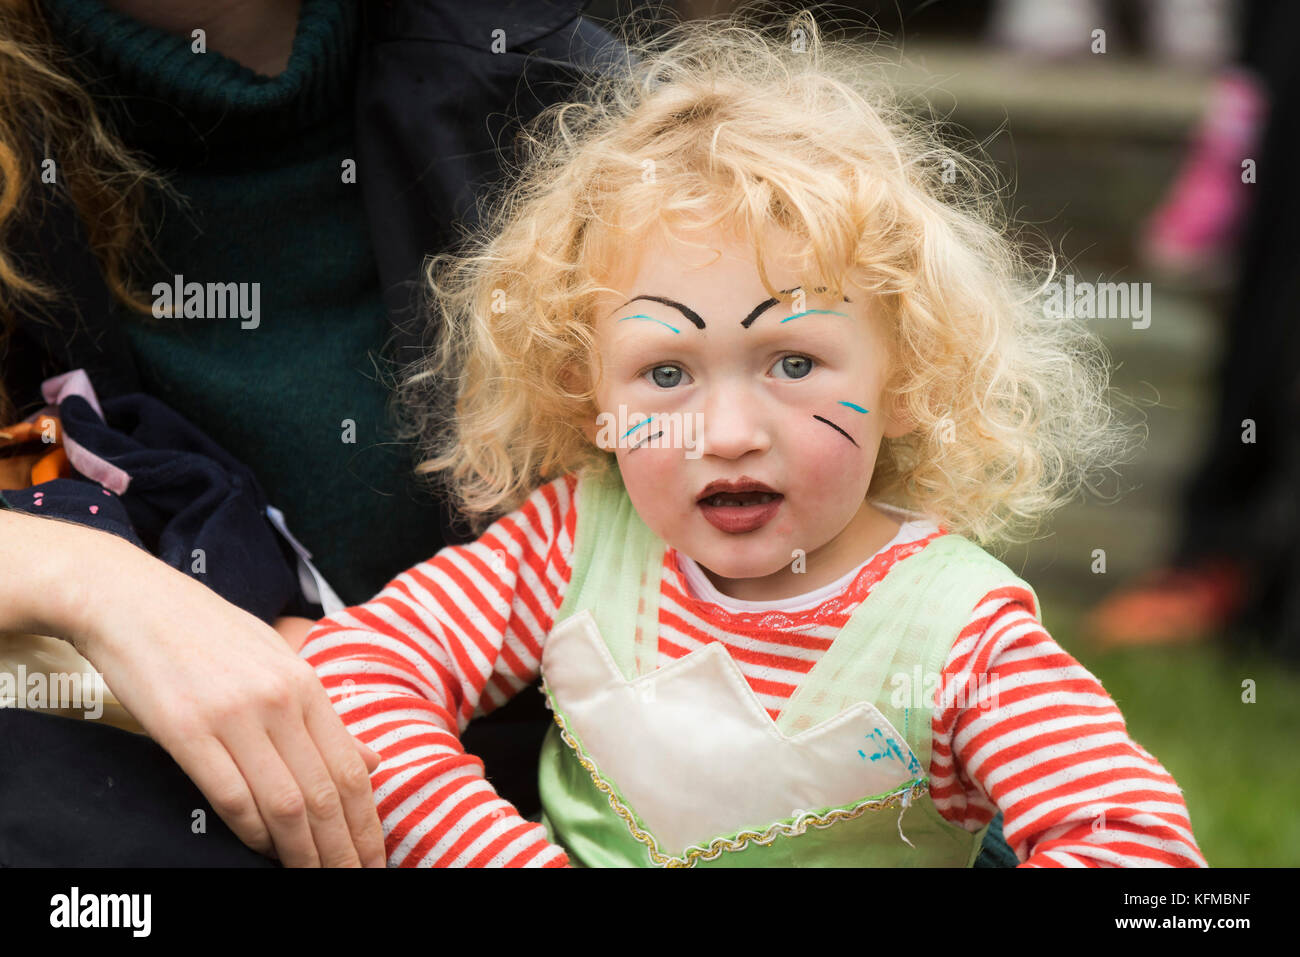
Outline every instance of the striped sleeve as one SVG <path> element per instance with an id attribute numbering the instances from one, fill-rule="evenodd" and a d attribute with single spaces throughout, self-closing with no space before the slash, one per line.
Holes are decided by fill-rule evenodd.
<path id="1" fill-rule="evenodd" d="M 543 640 L 549 631 L 571 573 L 576 477 L 563 476 L 538 488 L 520 508 L 496 521 L 475 543 L 444 548 L 433 557 L 397 576 L 373 599 L 320 620 L 310 633 L 300 653 L 316 670 L 347 730 L 382 756 L 371 779 L 391 866 L 500 866 L 561 867 L 568 863 L 562 848 L 547 842 L 542 825 L 526 821 L 485 779 L 483 761 L 464 752 L 459 737 L 472 718 L 489 713 L 538 678 Z"/>
<path id="2" fill-rule="evenodd" d="M 1004 837 L 1025 866 L 1056 867 L 1105 866 L 1123 867 L 1208 866 L 1192 834 L 1189 814 L 1180 789 L 1160 763 L 1129 736 L 1122 714 L 1097 679 L 1050 637 L 1031 613 L 1034 601 L 1026 590 L 1012 587 L 989 592 L 957 639 L 945 665 L 934 710 L 931 793 L 942 816 L 972 832 L 990 821 L 1000 808 L 1004 815 Z"/>

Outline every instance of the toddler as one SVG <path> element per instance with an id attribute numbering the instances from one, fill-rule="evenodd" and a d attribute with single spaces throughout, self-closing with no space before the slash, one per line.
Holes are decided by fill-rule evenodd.
<path id="1" fill-rule="evenodd" d="M 1022 536 L 1123 452 L 1128 434 L 1112 421 L 1097 343 L 1075 320 L 1043 317 L 1029 267 L 1007 238 L 980 170 L 896 106 L 859 47 L 821 36 L 809 14 L 777 30 L 740 19 L 685 22 L 655 40 L 633 42 L 631 66 L 588 82 L 581 101 L 552 108 L 529 131 L 527 163 L 471 243 L 428 264 L 438 342 L 405 391 L 428 454 L 420 469 L 437 477 L 482 534 L 399 575 L 373 600 L 322 619 L 303 645 L 349 730 L 384 758 L 372 777 L 392 866 L 969 866 L 999 809 L 1009 845 L 1027 866 L 1204 866 L 1179 788 L 1157 760 L 1128 736 L 1122 715 L 1097 680 L 1048 636 L 1034 589 L 981 547 Z M 554 720 L 540 755 L 541 821 L 528 821 L 497 795 L 458 736 L 540 677 Z"/>

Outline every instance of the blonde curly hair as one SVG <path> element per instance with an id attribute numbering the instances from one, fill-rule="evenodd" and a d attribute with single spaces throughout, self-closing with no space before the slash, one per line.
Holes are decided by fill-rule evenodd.
<path id="1" fill-rule="evenodd" d="M 937 122 L 914 116 L 885 78 L 886 62 L 858 40 L 829 40 L 808 10 L 774 27 L 743 9 L 727 18 L 679 23 L 657 36 L 622 35 L 628 57 L 618 70 L 589 80 L 574 101 L 549 107 L 524 133 L 522 166 L 460 250 L 431 258 L 425 269 L 433 344 L 401 385 L 409 433 L 422 441 L 421 473 L 432 475 L 478 530 L 551 478 L 587 467 L 610 468 L 614 455 L 593 445 L 583 425 L 596 415 L 593 383 L 599 380 L 592 306 L 651 230 L 723 224 L 754 241 L 761 280 L 772 297 L 785 299 L 764 273 L 762 234 L 775 225 L 802 240 L 805 286 L 828 288 L 837 299 L 849 283 L 873 296 L 893 339 L 889 392 L 913 431 L 882 443 L 867 496 L 933 515 L 950 530 L 983 545 L 1028 540 L 1046 515 L 1073 498 L 1095 469 L 1120 462 L 1129 438 L 1108 403 L 1109 363 L 1099 341 L 1079 321 L 1045 317 L 1040 298 L 1050 279 L 1010 237 L 996 187 L 984 164 L 947 145 Z"/>
<path id="2" fill-rule="evenodd" d="M 141 315 L 151 315 L 151 301 L 139 284 L 140 264 L 154 252 L 143 220 L 152 195 L 177 195 L 160 175 L 151 170 L 142 156 L 126 148 L 99 112 L 70 56 L 56 43 L 36 0 L 0 0 L 0 356 L 4 356 L 10 336 L 20 323 L 45 321 L 45 311 L 61 294 L 28 273 L 9 241 L 14 227 L 25 218 L 38 223 L 53 191 L 61 191 L 78 213 L 90 247 L 99 262 L 105 282 L 114 299 Z M 57 186 L 44 186 L 32 162 L 34 149 L 58 162 Z M 0 381 L 0 425 L 9 421 L 17 412 L 5 382 Z"/>

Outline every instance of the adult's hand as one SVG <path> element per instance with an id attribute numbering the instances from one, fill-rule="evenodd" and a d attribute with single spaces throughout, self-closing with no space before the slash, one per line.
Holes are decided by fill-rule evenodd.
<path id="1" fill-rule="evenodd" d="M 0 511 L 0 600 L 0 630 L 31 631 L 69 639 L 99 670 L 117 698 L 192 779 L 233 832 L 252 849 L 277 856 L 287 866 L 385 866 L 386 854 L 369 778 L 380 757 L 347 733 L 311 666 L 296 656 L 273 628 L 130 543 L 89 527 Z"/>

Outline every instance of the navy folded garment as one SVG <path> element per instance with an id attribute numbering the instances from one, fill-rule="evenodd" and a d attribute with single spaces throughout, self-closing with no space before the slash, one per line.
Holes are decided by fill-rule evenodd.
<path id="1" fill-rule="evenodd" d="M 208 585 L 224 598 L 269 623 L 282 613 L 317 617 L 322 613 L 301 597 L 296 558 L 266 518 L 267 499 L 251 471 L 183 417 L 152 396 L 135 393 L 102 400 L 103 420 L 83 395 L 66 395 L 57 407 L 67 440 L 127 477 L 120 495 L 82 477 L 53 480 L 25 489 L 0 493 L 8 507 L 33 514 L 79 522 L 115 534 L 151 552 L 165 563 Z"/>
<path id="2" fill-rule="evenodd" d="M 245 846 L 166 751 L 149 738 L 92 722 L 4 707 L 0 711 L 0 851 L 0 867 L 277 867 L 278 863 Z"/>

